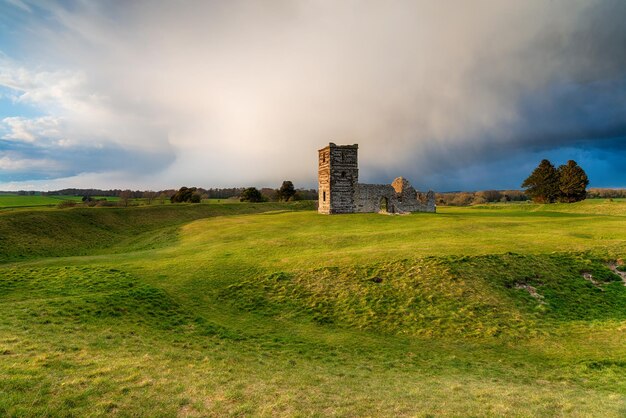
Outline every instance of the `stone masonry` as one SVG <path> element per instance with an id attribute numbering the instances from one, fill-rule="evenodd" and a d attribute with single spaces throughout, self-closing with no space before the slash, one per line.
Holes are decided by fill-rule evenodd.
<path id="1" fill-rule="evenodd" d="M 385 213 L 436 212 L 434 192 L 422 193 L 415 190 L 405 178 L 398 177 L 389 185 L 358 184 L 358 145 L 338 145 L 331 143 L 326 147 L 319 150 L 318 175 L 319 201 L 318 212 L 324 214 L 356 213 L 375 212 Z"/>

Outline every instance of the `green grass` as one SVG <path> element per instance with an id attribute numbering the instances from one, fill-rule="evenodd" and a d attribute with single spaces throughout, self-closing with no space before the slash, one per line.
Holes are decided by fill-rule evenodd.
<path id="1" fill-rule="evenodd" d="M 102 250 L 127 252 L 131 249 L 139 249 L 154 248 L 169 244 L 176 239 L 178 229 L 183 223 L 198 219 L 218 216 L 260 212 L 287 208 L 295 210 L 311 208 L 311 202 L 295 202 L 286 206 L 272 203 L 252 205 L 196 205 L 190 204 L 103 208 L 90 208 L 80 207 L 49 211 L 39 210 L 12 212 L 0 212 L 0 234 L 3 238 L 0 242 L 0 262 L 4 261 L 43 257 L 92 254 Z"/>
<path id="2" fill-rule="evenodd" d="M 57 204 L 64 200 L 80 201 L 82 197 L 68 196 L 43 196 L 41 195 L 25 196 L 14 194 L 0 194 L 0 208 L 23 207 L 46 206 L 52 206 Z"/>
<path id="3" fill-rule="evenodd" d="M 223 198 L 219 199 L 215 198 L 212 198 L 208 199 L 204 199 L 203 198 L 202 203 L 218 204 L 235 203 L 241 203 L 238 198 Z"/>
<path id="4" fill-rule="evenodd" d="M 81 208 L 0 213 L 0 416 L 75 416 L 90 415 L 153 416 L 292 415 L 477 416 L 623 416 L 626 412 L 626 286 L 607 264 L 626 257 L 626 202 L 597 200 L 568 205 L 492 205 L 464 208 L 439 208 L 439 214 L 319 216 L 308 203 L 276 204 L 173 205 L 127 208 Z"/>

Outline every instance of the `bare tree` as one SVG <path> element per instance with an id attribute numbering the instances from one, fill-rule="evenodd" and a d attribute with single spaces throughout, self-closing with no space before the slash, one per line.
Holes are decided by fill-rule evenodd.
<path id="1" fill-rule="evenodd" d="M 147 200 L 146 201 L 148 205 L 151 205 L 154 200 L 157 196 L 157 193 L 153 191 L 144 191 L 142 197 Z"/>
<path id="2" fill-rule="evenodd" d="M 132 198 L 133 194 L 131 190 L 123 190 L 119 195 L 120 201 L 120 205 L 127 207 L 130 199 Z"/>

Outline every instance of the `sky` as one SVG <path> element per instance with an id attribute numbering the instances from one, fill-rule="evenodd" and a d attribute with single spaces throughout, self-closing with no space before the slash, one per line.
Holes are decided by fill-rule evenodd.
<path id="1" fill-rule="evenodd" d="M 317 150 L 330 143 L 359 145 L 359 182 L 388 183 L 402 175 L 420 190 L 457 190 L 516 189 L 544 157 L 559 165 L 573 158 L 588 172 L 592 187 L 626 187 L 626 2 L 622 0 L 587 1 L 571 0 L 476 0 L 469 2 L 427 0 L 366 0 L 178 1 L 0 0 L 0 190 L 52 190 L 69 187 L 100 188 L 162 189 L 184 187 L 279 186 L 283 180 L 292 180 L 297 187 L 317 187 Z"/>

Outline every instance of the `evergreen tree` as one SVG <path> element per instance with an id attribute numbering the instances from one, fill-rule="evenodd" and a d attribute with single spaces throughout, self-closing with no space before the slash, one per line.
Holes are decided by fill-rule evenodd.
<path id="1" fill-rule="evenodd" d="M 541 203 L 553 203 L 560 193 L 559 188 L 559 175 L 553 164 L 545 158 L 524 182 L 523 181 L 522 187 L 526 189 L 526 194 L 531 197 L 533 201 Z"/>
<path id="2" fill-rule="evenodd" d="M 584 170 L 573 160 L 569 160 L 566 165 L 561 165 L 558 169 L 560 194 L 559 199 L 560 201 L 568 203 L 580 201 L 586 199 L 586 188 L 589 184 L 589 180 Z"/>
<path id="3" fill-rule="evenodd" d="M 283 182 L 279 190 L 279 199 L 283 201 L 288 201 L 295 195 L 296 191 L 292 182 L 290 181 L 283 181 Z"/>

